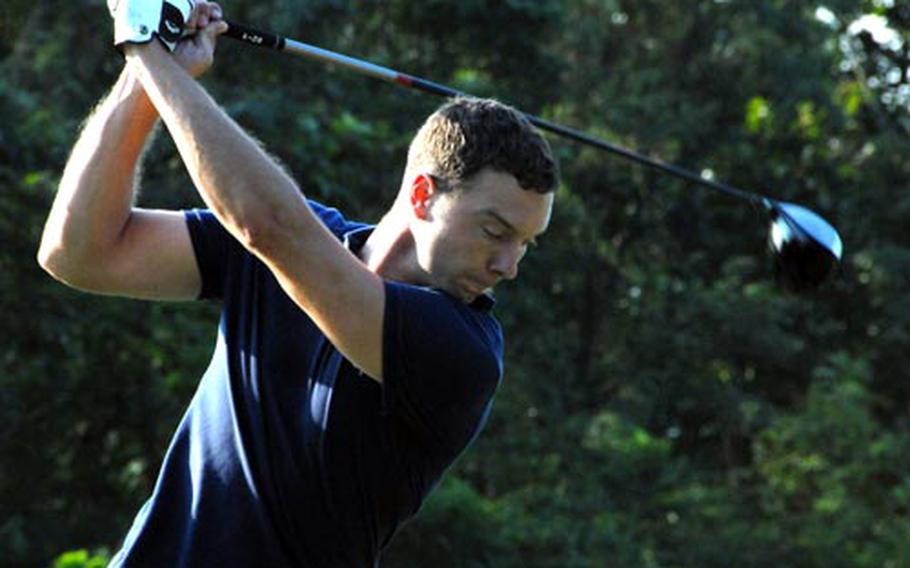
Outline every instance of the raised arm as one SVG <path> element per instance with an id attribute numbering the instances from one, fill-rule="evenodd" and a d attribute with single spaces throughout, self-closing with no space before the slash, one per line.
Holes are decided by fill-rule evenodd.
<path id="1" fill-rule="evenodd" d="M 100 293 L 152 299 L 193 299 L 201 288 L 201 280 L 185 220 L 182 212 L 141 209 L 133 206 L 143 149 L 159 116 L 134 73 L 126 67 L 112 90 L 87 121 L 64 170 L 57 195 L 46 223 L 37 260 L 53 276 L 78 289 Z M 211 67 L 213 52 L 192 41 L 180 42 L 173 38 L 160 38 L 174 48 L 174 61 L 194 77 L 202 75 Z M 185 26 L 191 30 L 207 26 L 213 18 L 220 17 L 220 8 L 213 4 L 205 4 L 190 12 L 191 4 L 185 4 L 188 20 Z M 137 40 L 120 20 L 114 37 L 117 42 Z M 149 3 L 148 16 L 156 20 L 167 12 Z M 129 11 L 132 17 L 144 11 Z"/>
<path id="2" fill-rule="evenodd" d="M 178 212 L 144 210 L 133 207 L 134 189 L 138 175 L 140 156 L 157 119 L 157 114 L 133 73 L 125 69 L 111 91 L 87 121 L 69 158 L 44 229 L 38 255 L 40 265 L 56 278 L 73 287 L 87 291 L 143 298 L 179 299 L 194 297 L 198 293 L 200 281 L 183 216 Z"/>
<path id="3" fill-rule="evenodd" d="M 382 360 L 381 354 L 384 289 L 382 280 L 342 246 L 311 211 L 297 185 L 210 97 L 196 81 L 180 67 L 161 45 L 154 42 L 144 45 L 129 45 L 126 49 L 128 63 L 136 73 L 167 127 L 200 194 L 227 230 L 270 268 L 285 291 L 314 321 L 338 349 L 355 365 L 376 380 L 381 380 Z M 220 22 L 197 34 L 197 42 L 214 42 L 215 35 L 227 28 Z"/>

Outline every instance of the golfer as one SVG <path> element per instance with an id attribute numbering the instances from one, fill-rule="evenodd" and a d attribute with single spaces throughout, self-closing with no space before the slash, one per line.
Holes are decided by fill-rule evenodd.
<path id="1" fill-rule="evenodd" d="M 116 42 L 126 57 L 124 72 L 85 124 L 68 161 L 40 243 L 39 262 L 52 276 L 80 290 L 154 300 L 216 299 L 223 305 L 213 357 L 168 447 L 157 481 L 112 562 L 112 566 L 375 567 L 384 548 L 483 427 L 502 374 L 502 335 L 493 314 L 490 290 L 500 280 L 514 278 L 526 249 L 547 228 L 559 173 L 547 143 L 517 111 L 491 100 L 453 99 L 429 117 L 412 141 L 399 194 L 376 226 L 347 220 L 339 211 L 308 200 L 292 178 L 215 103 L 195 79 L 211 66 L 217 37 L 226 27 L 218 4 L 183 0 L 111 0 Z M 165 124 L 207 209 L 183 211 L 146 210 L 133 205 L 143 151 L 158 119 Z M 182 26 L 195 34 L 189 37 L 169 32 Z"/>

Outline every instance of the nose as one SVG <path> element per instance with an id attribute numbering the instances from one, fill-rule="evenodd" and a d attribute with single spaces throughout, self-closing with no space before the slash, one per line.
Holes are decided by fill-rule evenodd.
<path id="1" fill-rule="evenodd" d="M 517 277 L 519 264 L 525 253 L 525 247 L 504 247 L 496 252 L 489 262 L 489 270 L 497 276 L 497 278 L 511 280 Z"/>

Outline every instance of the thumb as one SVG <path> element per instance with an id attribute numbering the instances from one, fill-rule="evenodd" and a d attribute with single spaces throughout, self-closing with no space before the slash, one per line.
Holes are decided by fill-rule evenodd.
<path id="1" fill-rule="evenodd" d="M 216 37 L 223 34 L 228 30 L 229 26 L 225 21 L 213 21 L 197 32 L 197 36 L 198 40 L 210 46 L 213 50 Z"/>
<path id="2" fill-rule="evenodd" d="M 211 28 L 214 36 L 218 36 L 228 32 L 229 26 L 227 22 L 223 20 L 219 20 L 214 22 L 207 28 Z"/>

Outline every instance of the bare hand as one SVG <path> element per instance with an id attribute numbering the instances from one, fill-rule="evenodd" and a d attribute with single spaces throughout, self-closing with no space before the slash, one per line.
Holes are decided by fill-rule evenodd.
<path id="1" fill-rule="evenodd" d="M 198 77 L 205 73 L 213 64 L 217 37 L 227 31 L 228 25 L 223 19 L 223 13 L 221 8 L 217 3 L 201 1 L 197 3 L 185 27 L 186 33 L 191 34 L 179 41 L 173 54 L 178 63 L 183 67 L 194 77 Z"/>

